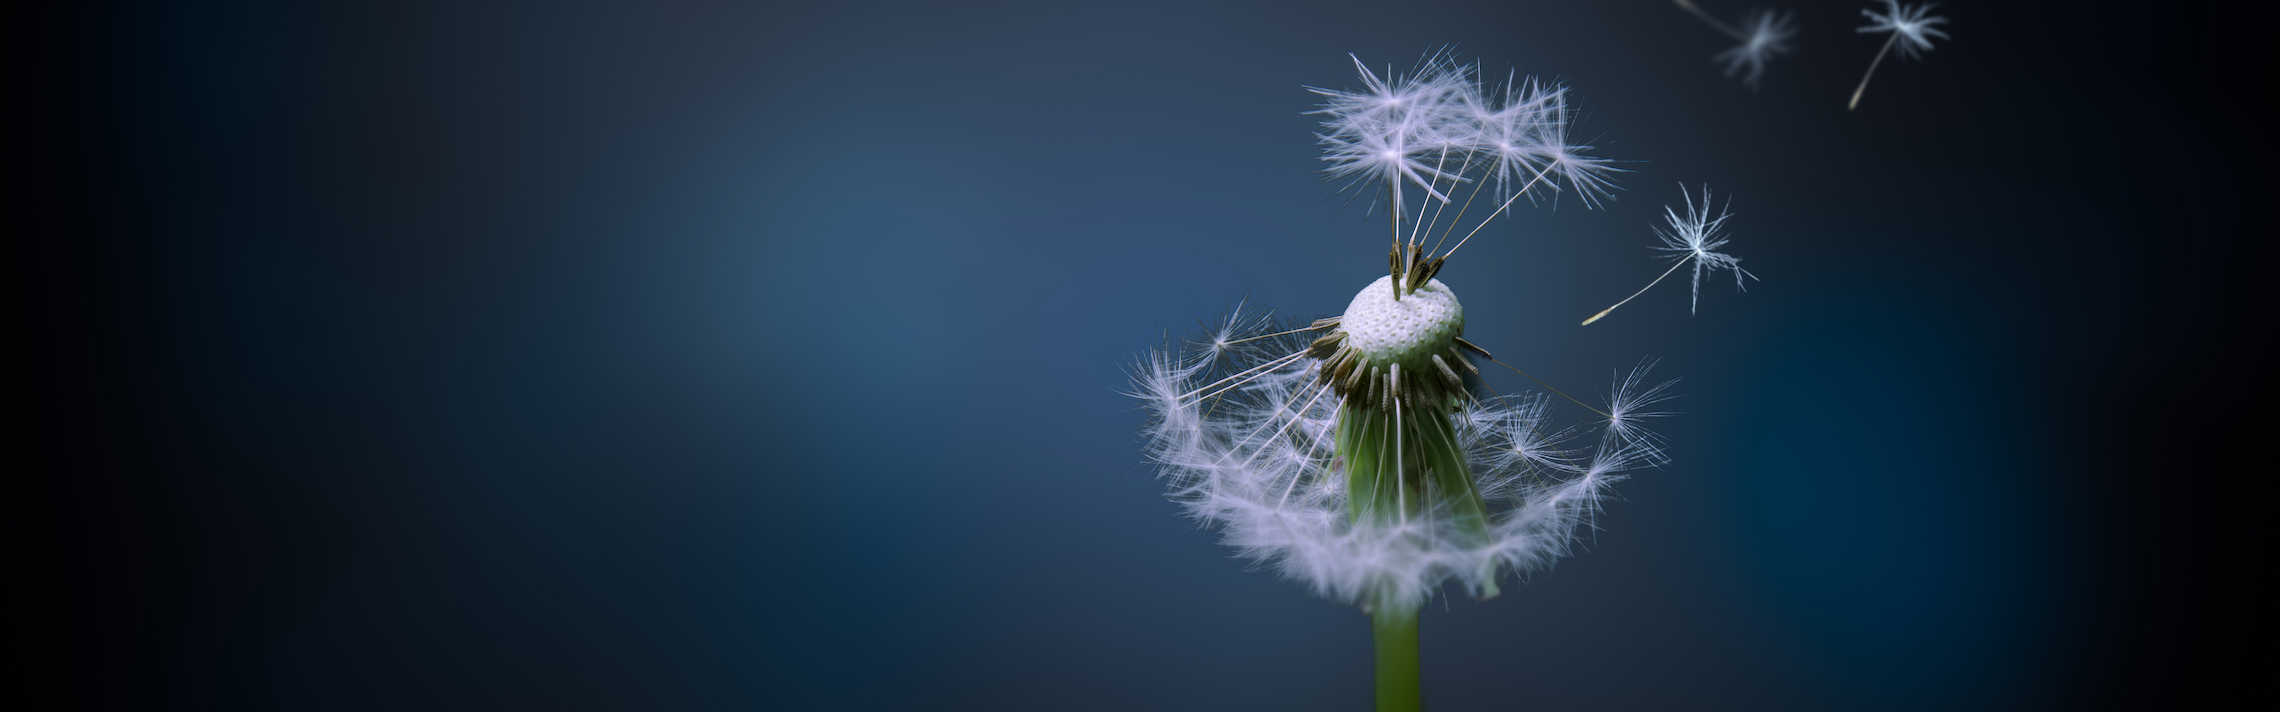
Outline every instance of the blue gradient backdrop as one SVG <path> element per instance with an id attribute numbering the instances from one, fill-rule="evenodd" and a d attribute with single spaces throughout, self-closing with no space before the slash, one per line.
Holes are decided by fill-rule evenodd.
<path id="1" fill-rule="evenodd" d="M 2268 361 L 2271 335 L 2244 268 L 2266 254 L 2245 218 L 2271 147 L 2229 73 L 2253 56 L 2217 12 L 2189 7 L 2125 19 L 2096 6 L 1945 6 L 1955 35 L 1922 61 L 1887 63 L 1856 113 L 1842 103 L 1877 41 L 1853 34 L 1855 3 L 1794 3 L 1804 33 L 1753 94 L 1715 71 L 1722 39 L 1662 1 L 1261 6 L 1211 4 L 737 5 L 390 4 L 360 8 L 170 5 L 50 9 L 31 25 L 56 165 L 18 270 L 42 340 L 39 438 L 60 524 L 21 539 L 59 565 L 54 585 L 17 594 L 18 676 L 96 705 L 258 708 L 714 708 L 1361 709 L 1369 692 L 1366 618 L 1237 561 L 1167 502 L 1138 450 L 1142 413 L 1118 393 L 1136 356 L 1243 302 L 1296 318 L 1330 314 L 1382 266 L 1381 220 L 1321 182 L 1303 85 L 1350 85 L 1346 53 L 1401 64 L 1434 47 L 1572 84 L 1590 141 L 1632 170 L 1607 210 L 1539 207 L 1499 225 L 1442 276 L 1464 294 L 1477 339 L 1550 380 L 1588 390 L 1645 355 L 1684 382 L 1670 468 L 1626 483 L 1582 554 L 1488 602 L 1437 601 L 1425 619 L 1426 686 L 1435 709 L 2064 709 L 2206 698 L 2220 708 L 2271 696 L 2268 484 L 2235 484 L 2212 443 Z M 1654 275 L 1649 229 L 1684 181 L 1732 196 L 1734 249 L 1763 280 L 1744 295 L 1712 282 L 1689 318 L 1684 286 L 1662 288 L 1589 330 L 1574 322 Z"/>

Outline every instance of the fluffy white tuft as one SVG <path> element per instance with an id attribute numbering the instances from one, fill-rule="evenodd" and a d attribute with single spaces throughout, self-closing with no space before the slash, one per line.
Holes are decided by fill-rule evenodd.
<path id="1" fill-rule="evenodd" d="M 1359 92 L 1310 88 L 1326 100 L 1317 113 L 1326 115 L 1320 136 L 1330 176 L 1358 178 L 1361 183 L 1383 181 L 1393 188 L 1394 210 L 1401 210 L 1401 183 L 1413 184 L 1434 199 L 1447 200 L 1441 181 L 1455 182 L 1455 175 L 1443 169 L 1455 165 L 1446 158 L 1470 140 L 1470 126 L 1454 121 L 1473 83 L 1466 67 L 1451 62 L 1444 52 L 1424 58 L 1410 75 L 1396 75 L 1389 69 L 1383 78 L 1350 54 L 1364 87 Z"/>
<path id="2" fill-rule="evenodd" d="M 1855 29 L 1859 33 L 1895 33 L 1898 38 L 1898 48 L 1903 56 L 1913 58 L 1933 48 L 1931 38 L 1948 39 L 1948 35 L 1936 26 L 1947 23 L 1946 17 L 1928 15 L 1937 4 L 1904 5 L 1895 0 L 1883 0 L 1887 10 L 1881 13 L 1865 8 L 1859 12 L 1871 23 Z"/>
<path id="3" fill-rule="evenodd" d="M 1744 24 L 1744 38 L 1740 44 L 1713 56 L 1713 60 L 1722 63 L 1727 76 L 1739 75 L 1745 86 L 1755 89 L 1768 61 L 1791 50 L 1790 41 L 1796 33 L 1793 14 L 1762 10 L 1753 14 Z"/>
<path id="4" fill-rule="evenodd" d="M 1686 211 L 1683 216 L 1667 205 L 1665 209 L 1667 228 L 1657 227 L 1656 234 L 1663 244 L 1653 248 L 1678 261 L 1693 260 L 1691 314 L 1698 311 L 1700 286 L 1704 273 L 1725 270 L 1733 272 L 1738 289 L 1746 289 L 1745 279 L 1756 279 L 1755 275 L 1740 267 L 1740 259 L 1718 251 L 1731 241 L 1721 233 L 1725 221 L 1732 216 L 1723 206 L 1712 215 L 1710 189 L 1703 185 L 1701 205 L 1697 206 L 1681 184 L 1682 196 L 1685 200 Z"/>
<path id="5" fill-rule="evenodd" d="M 1663 406 L 1677 395 L 1672 390 L 1676 380 L 1652 381 L 1647 376 L 1659 362 L 1649 357 L 1626 374 L 1619 374 L 1610 392 L 1606 407 L 1606 420 L 1600 448 L 1600 456 L 1615 458 L 1614 462 L 1627 463 L 1634 457 L 1640 462 L 1658 466 L 1666 461 L 1660 437 L 1645 427 L 1646 422 L 1674 415 L 1673 411 L 1665 410 Z M 1591 467 L 1600 467 L 1596 458 Z"/>
<path id="6" fill-rule="evenodd" d="M 1484 86 L 1474 66 L 1457 63 L 1444 51 L 1427 55 L 1408 74 L 1380 73 L 1353 58 L 1362 89 L 1354 90 L 1308 88 L 1325 99 L 1313 113 L 1324 117 L 1318 137 L 1330 177 L 1350 180 L 1350 187 L 1367 192 L 1385 191 L 1395 211 L 1401 211 L 1411 190 L 1427 200 L 1450 203 L 1452 190 L 1462 183 L 1485 180 L 1495 186 L 1495 198 L 1504 199 L 1539 181 L 1553 190 L 1574 190 L 1587 207 L 1595 206 L 1612 191 L 1611 174 L 1620 171 L 1607 160 L 1590 155 L 1591 146 L 1569 142 L 1569 129 L 1574 117 L 1566 103 L 1566 88 L 1509 73 L 1500 86 Z"/>

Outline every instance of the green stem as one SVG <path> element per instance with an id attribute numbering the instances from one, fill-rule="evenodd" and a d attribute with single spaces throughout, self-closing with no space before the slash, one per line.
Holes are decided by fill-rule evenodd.
<path id="1" fill-rule="evenodd" d="M 1335 446 L 1347 472 L 1349 519 L 1355 526 L 1387 526 L 1403 524 L 1428 514 L 1445 513 L 1452 519 L 1437 526 L 1462 539 L 1487 541 L 1485 510 L 1472 480 L 1448 412 L 1431 407 L 1424 413 L 1404 410 L 1397 419 L 1393 412 L 1348 404 L 1340 414 Z M 1381 592 L 1363 602 L 1371 614 L 1376 659 L 1376 707 L 1379 712 L 1414 712 L 1421 709 L 1418 620 L 1421 602 L 1394 602 Z M 1486 597 L 1496 595 L 1492 582 L 1476 593 Z M 1424 502 L 1429 495 L 1441 501 Z"/>
<path id="2" fill-rule="evenodd" d="M 1421 709 L 1419 662 L 1418 607 L 1398 608 L 1391 606 L 1380 606 L 1371 614 L 1376 651 L 1376 709 L 1380 712 L 1414 712 Z"/>

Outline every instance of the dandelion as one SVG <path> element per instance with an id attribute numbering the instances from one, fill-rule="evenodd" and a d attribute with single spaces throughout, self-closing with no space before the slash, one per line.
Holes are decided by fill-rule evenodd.
<path id="1" fill-rule="evenodd" d="M 1755 90 L 1768 61 L 1791 50 L 1790 41 L 1795 35 L 1793 15 L 1769 10 L 1756 11 L 1739 27 L 1723 22 L 1705 12 L 1691 0 L 1673 0 L 1676 5 L 1741 44 L 1714 55 L 1712 60 L 1723 63 L 1726 76 L 1740 75 L 1745 86 Z"/>
<path id="2" fill-rule="evenodd" d="M 1726 270 L 1734 273 L 1737 289 L 1746 289 L 1745 280 L 1757 278 L 1739 266 L 1740 259 L 1718 251 L 1731 240 L 1720 233 L 1730 214 L 1722 207 L 1715 216 L 1711 216 L 1711 194 L 1707 184 L 1702 188 L 1703 199 L 1699 208 L 1681 184 L 1682 196 L 1685 200 L 1686 212 L 1683 216 L 1666 205 L 1665 212 L 1667 228 L 1657 227 L 1655 231 L 1662 244 L 1652 249 L 1668 254 L 1673 262 L 1671 267 L 1639 290 L 1583 321 L 1581 325 L 1589 325 L 1603 318 L 1617 308 L 1640 296 L 1683 266 L 1690 264 L 1694 266 L 1690 315 L 1698 311 L 1700 287 L 1704 273 Z"/>
<path id="3" fill-rule="evenodd" d="M 1607 162 L 1564 140 L 1570 117 L 1562 88 L 1512 77 L 1492 91 L 1469 69 L 1434 54 L 1408 75 L 1378 74 L 1356 60 L 1362 91 L 1324 91 L 1322 142 L 1331 175 L 1362 177 L 1394 207 L 1387 271 L 1353 295 L 1339 315 L 1282 325 L 1239 308 L 1203 339 L 1179 349 L 1149 353 L 1135 369 L 1132 394 L 1150 411 L 1145 450 L 1186 512 L 1219 532 L 1241 556 L 1265 563 L 1326 597 L 1359 606 L 1371 615 L 1377 648 L 1377 702 L 1381 711 L 1418 708 L 1417 622 L 1422 603 L 1452 583 L 1483 599 L 1497 596 L 1500 580 L 1540 570 L 1572 550 L 1575 532 L 1593 519 L 1611 486 L 1631 473 L 1665 463 L 1663 448 L 1643 424 L 1663 415 L 1670 383 L 1649 380 L 1650 361 L 1621 376 L 1605 404 L 1590 405 L 1546 385 L 1546 389 L 1597 416 L 1582 424 L 1556 427 L 1542 394 L 1482 395 L 1481 360 L 1527 375 L 1464 336 L 1465 313 L 1452 288 L 1436 277 L 1463 245 L 1523 197 L 1567 189 L 1598 199 L 1609 186 Z M 1497 185 L 1470 231 L 1450 241 L 1489 184 Z M 1358 147 L 1399 147 L 1369 156 Z"/>
<path id="4" fill-rule="evenodd" d="M 1869 81 L 1881 61 L 1896 45 L 1904 58 L 1915 58 L 1932 49 L 1931 38 L 1947 39 L 1949 35 L 1935 26 L 1947 23 L 1946 17 L 1927 14 L 1937 3 L 1910 6 L 1901 4 L 1896 0 L 1884 0 L 1887 9 L 1882 14 L 1866 8 L 1860 12 L 1871 23 L 1855 29 L 1859 33 L 1889 33 L 1888 38 L 1869 66 L 1848 103 L 1848 110 L 1855 109 Z"/>

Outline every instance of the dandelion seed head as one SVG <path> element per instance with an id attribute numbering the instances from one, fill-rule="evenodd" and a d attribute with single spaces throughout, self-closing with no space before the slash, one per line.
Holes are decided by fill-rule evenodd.
<path id="1" fill-rule="evenodd" d="M 1482 82 L 1477 67 L 1456 62 L 1444 52 L 1431 53 L 1405 73 L 1376 70 L 1354 57 L 1358 90 L 1311 89 L 1321 98 L 1319 138 L 1328 175 L 1383 191 L 1395 211 L 1385 273 L 1354 294 L 1344 312 L 1303 325 L 1280 324 L 1239 307 L 1195 341 L 1144 356 L 1132 369 L 1131 395 L 1146 405 L 1145 451 L 1183 510 L 1246 558 L 1265 563 L 1327 597 L 1366 606 L 1413 607 L 1452 583 L 1480 597 L 1495 596 L 1499 578 L 1537 571 L 1569 552 L 1614 482 L 1657 461 L 1660 450 L 1643 423 L 1655 416 L 1662 390 L 1620 382 L 1614 392 L 1623 406 L 1606 419 L 1598 444 L 1578 443 L 1581 426 L 1555 426 L 1542 395 L 1476 396 L 1483 348 L 1463 338 L 1466 314 L 1450 287 L 1434 277 L 1455 251 L 1520 198 L 1572 192 L 1589 208 L 1611 193 L 1613 164 L 1568 137 L 1576 121 L 1565 88 L 1509 73 L 1498 86 Z M 1474 228 L 1440 249 L 1482 193 L 1498 198 Z M 1405 193 L 1418 196 L 1416 210 L 1404 212 Z M 1450 224 L 1433 235 L 1445 207 Z"/>

